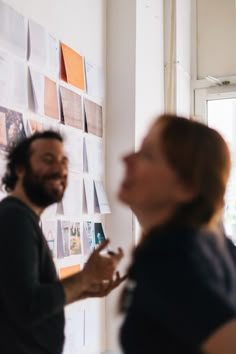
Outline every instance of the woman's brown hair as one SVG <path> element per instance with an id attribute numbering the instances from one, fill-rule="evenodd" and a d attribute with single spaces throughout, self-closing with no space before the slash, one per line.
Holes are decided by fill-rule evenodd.
<path id="1" fill-rule="evenodd" d="M 161 126 L 161 145 L 164 153 L 168 161 L 177 174 L 181 182 L 188 187 L 196 192 L 196 194 L 193 200 L 181 206 L 178 210 L 175 219 L 199 226 L 210 221 L 218 212 L 222 210 L 224 203 L 224 197 L 226 186 L 230 171 L 230 154 L 226 143 L 220 134 L 215 130 L 199 122 L 178 116 L 164 114 L 158 118 L 154 125 Z"/>

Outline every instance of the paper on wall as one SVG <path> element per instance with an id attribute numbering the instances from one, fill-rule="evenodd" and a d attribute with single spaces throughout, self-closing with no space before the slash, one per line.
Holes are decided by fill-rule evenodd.
<path id="1" fill-rule="evenodd" d="M 78 173 L 79 172 L 83 172 L 83 136 L 82 132 L 77 130 L 77 129 L 66 127 L 62 125 L 61 127 L 61 131 L 63 135 L 64 139 L 64 147 L 69 159 L 69 170 L 72 172 Z"/>
<path id="2" fill-rule="evenodd" d="M 86 149 L 85 149 L 87 164 L 88 169 L 88 173 L 98 177 L 102 176 L 104 170 L 103 151 L 102 141 L 98 138 L 93 136 L 86 135 L 85 140 L 85 145 Z"/>
<path id="3" fill-rule="evenodd" d="M 86 207 L 84 211 L 85 213 L 90 214 L 94 214 L 95 210 L 94 203 L 94 194 L 95 196 L 94 188 L 94 184 L 93 179 L 89 178 L 90 177 L 85 177 L 83 181 L 84 183 L 84 191 L 85 203 Z"/>
<path id="4" fill-rule="evenodd" d="M 44 77 L 44 114 L 49 117 L 59 120 L 60 117 L 59 110 L 58 94 L 57 89 L 56 82 L 52 80 L 47 77 Z"/>
<path id="5" fill-rule="evenodd" d="M 33 108 L 36 114 L 45 115 L 51 118 L 53 118 L 59 121 L 60 118 L 59 113 L 59 105 L 57 87 L 56 82 L 52 80 L 40 73 L 30 68 L 30 72 L 32 85 L 33 96 L 34 106 Z"/>
<path id="6" fill-rule="evenodd" d="M 30 74 L 32 83 L 32 87 L 34 104 L 34 109 L 35 113 L 42 115 L 44 115 L 44 75 L 38 72 L 37 72 L 31 68 L 30 70 Z"/>
<path id="7" fill-rule="evenodd" d="M 3 107 L 0 107 L 0 149 L 5 150 L 9 147 L 13 146 L 20 140 L 26 136 L 25 128 L 24 125 L 24 121 L 22 113 Z"/>
<path id="8" fill-rule="evenodd" d="M 0 101 L 2 105 L 13 105 L 22 108 L 28 108 L 28 70 L 27 66 L 25 62 L 7 53 L 0 49 Z"/>
<path id="9" fill-rule="evenodd" d="M 0 48 L 1 48 L 21 58 L 22 59 L 26 60 L 27 54 L 27 22 L 24 16 L 20 14 L 13 8 L 2 1 L 0 1 Z"/>
<path id="10" fill-rule="evenodd" d="M 91 134 L 101 137 L 103 136 L 103 127 L 102 110 L 102 106 L 101 106 L 94 102 L 90 100 L 85 98 L 84 100 L 84 104 L 85 124 L 87 128 L 87 130 L 86 131 Z"/>
<path id="11" fill-rule="evenodd" d="M 82 348 L 84 345 L 84 324 L 85 318 L 84 309 L 81 309 L 80 305 L 77 303 L 75 303 L 71 305 L 66 307 L 65 312 L 65 320 L 66 318 L 65 327 L 65 342 L 63 350 L 63 354 L 65 354 L 80 353 Z"/>
<path id="12" fill-rule="evenodd" d="M 52 254 L 53 258 L 56 258 L 57 254 L 56 255 L 57 245 L 57 222 L 56 220 L 52 220 L 42 219 L 42 229 L 44 236 L 47 241 L 49 247 Z"/>
<path id="13" fill-rule="evenodd" d="M 63 198 L 62 201 L 64 216 L 70 216 L 76 218 L 80 218 L 82 214 L 82 201 L 83 185 L 82 176 L 80 175 L 73 176 L 72 174 L 69 174 L 68 182 L 68 186 L 67 187 Z"/>
<path id="14" fill-rule="evenodd" d="M 103 73 L 102 68 L 90 62 L 85 59 L 86 84 L 88 96 L 89 95 L 93 97 L 103 98 L 104 96 L 104 77 Z"/>
<path id="15" fill-rule="evenodd" d="M 111 212 L 107 197 L 102 181 L 95 180 L 94 182 L 95 188 L 95 199 L 97 199 L 98 205 L 98 212 L 102 214 L 106 214 Z"/>
<path id="16" fill-rule="evenodd" d="M 76 255 L 80 255 L 82 251 L 81 242 L 81 235 L 80 224 L 81 223 L 68 220 L 58 220 L 57 246 L 57 252 L 58 258 L 62 258 Z"/>
<path id="17" fill-rule="evenodd" d="M 82 103 L 82 99 L 80 95 L 73 91 L 61 86 L 60 89 L 60 93 L 62 109 L 63 119 L 65 124 L 82 130 L 83 128 L 83 118 Z"/>
<path id="18" fill-rule="evenodd" d="M 49 75 L 54 77 L 58 77 L 59 73 L 59 41 L 52 35 L 45 30 L 43 26 L 29 19 L 29 49 L 30 53 L 29 58 L 30 63 Z"/>
<path id="19" fill-rule="evenodd" d="M 70 84 L 78 88 L 83 91 L 85 90 L 85 81 L 84 64 L 84 60 L 83 56 L 82 56 L 71 48 L 63 43 L 61 43 L 61 79 Z"/>
<path id="20" fill-rule="evenodd" d="M 92 221 L 84 221 L 83 228 L 84 226 L 83 235 L 83 251 L 84 255 L 89 255 L 95 248 L 95 233 L 94 222 Z"/>

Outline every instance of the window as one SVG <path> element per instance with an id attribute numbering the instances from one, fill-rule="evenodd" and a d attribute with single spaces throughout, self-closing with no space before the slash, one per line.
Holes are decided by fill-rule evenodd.
<path id="1" fill-rule="evenodd" d="M 205 89 L 195 90 L 195 112 L 197 116 L 202 117 L 201 119 L 211 127 L 219 131 L 226 141 L 229 147 L 231 154 L 232 167 L 225 197 L 224 222 L 226 233 L 233 241 L 236 245 L 236 88 L 234 92 L 234 87 L 231 87 L 231 91 L 224 88 Z"/>

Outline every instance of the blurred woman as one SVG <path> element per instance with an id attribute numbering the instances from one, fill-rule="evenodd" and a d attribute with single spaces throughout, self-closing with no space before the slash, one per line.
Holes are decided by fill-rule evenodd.
<path id="1" fill-rule="evenodd" d="M 163 115 L 155 121 L 144 140 L 139 151 L 128 155 L 124 159 L 126 172 L 118 194 L 120 200 L 132 209 L 142 228 L 142 238 L 133 255 L 133 261 L 129 271 L 129 278 L 121 302 L 121 309 L 126 314 L 120 333 L 121 344 L 125 354 L 194 354 L 198 353 L 221 354 L 236 354 L 236 274 L 234 264 L 224 235 L 218 231 L 217 225 L 222 215 L 226 185 L 230 170 L 230 156 L 228 148 L 222 137 L 214 130 L 196 121 L 170 115 Z"/>

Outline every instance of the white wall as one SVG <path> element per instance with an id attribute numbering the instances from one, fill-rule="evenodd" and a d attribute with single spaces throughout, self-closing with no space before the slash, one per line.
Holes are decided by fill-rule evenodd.
<path id="1" fill-rule="evenodd" d="M 197 56 L 198 66 L 197 64 L 198 79 L 203 79 L 208 75 L 219 77 L 221 76 L 236 75 L 236 48 L 235 44 L 236 28 L 236 15 L 235 0 L 197 0 Z"/>
<path id="2" fill-rule="evenodd" d="M 136 146 L 138 146 L 154 118 L 164 111 L 164 64 L 163 41 L 164 30 L 163 25 L 163 0 L 136 0 L 137 8 L 136 12 L 137 16 L 136 25 L 136 107 L 135 128 Z"/>
<path id="3" fill-rule="evenodd" d="M 42 25 L 58 39 L 64 42 L 82 55 L 91 62 L 102 67 L 105 74 L 106 68 L 106 0 L 35 0 L 9 0 L 5 1 L 27 18 L 30 18 Z M 105 351 L 105 300 L 96 300 L 94 299 L 81 303 L 81 309 L 86 308 L 85 317 L 85 334 L 88 339 L 86 346 L 80 349 L 80 354 L 97 353 Z M 83 336 L 83 329 L 79 328 L 78 336 Z"/>
<path id="4" fill-rule="evenodd" d="M 131 250 L 133 243 L 133 217 L 131 211 L 119 204 L 116 198 L 117 189 L 122 177 L 122 172 L 121 156 L 128 151 L 134 149 L 135 141 L 135 94 L 136 26 L 136 0 L 108 0 L 107 5 L 107 95 L 106 124 L 106 185 L 112 210 L 112 214 L 107 217 L 106 224 L 106 229 L 111 240 L 112 247 L 122 246 L 126 254 L 126 258 L 121 267 L 121 273 L 125 272 L 129 261 L 128 256 Z M 120 288 L 109 295 L 106 301 L 106 319 L 107 349 L 114 351 L 119 351 L 118 338 L 118 331 L 121 319 L 117 313 Z"/>
<path id="5" fill-rule="evenodd" d="M 180 115 L 189 116 L 191 107 L 191 97 L 190 93 L 191 87 L 191 11 L 192 1 L 186 0 L 165 0 L 164 13 L 165 11 L 165 40 L 164 44 L 165 50 L 165 109 L 169 112 L 176 113 Z"/>
<path id="6" fill-rule="evenodd" d="M 163 0 L 108 0 L 107 5 L 107 77 L 106 142 L 106 183 L 112 208 L 112 214 L 106 219 L 106 229 L 112 241 L 112 246 L 116 247 L 120 245 L 124 248 L 126 255 L 125 261 L 121 265 L 121 271 L 125 271 L 129 261 L 129 256 L 135 242 L 135 225 L 133 216 L 129 209 L 120 204 L 116 198 L 117 189 L 122 178 L 123 172 L 121 161 L 121 156 L 129 151 L 134 150 L 141 140 L 154 117 L 163 111 L 164 107 L 163 49 Z M 109 353 L 119 352 L 118 333 L 122 319 L 117 312 L 121 288 L 109 295 L 106 302 L 107 346 Z"/>
<path id="7" fill-rule="evenodd" d="M 5 0 L 5 2 L 11 5 L 18 11 L 26 16 L 31 18 L 42 25 L 58 38 L 63 41 L 81 54 L 85 56 L 96 64 L 105 66 L 105 42 L 106 20 L 106 14 L 105 10 L 106 4 L 106 0 L 39 0 Z"/>
<path id="8" fill-rule="evenodd" d="M 177 0 L 176 3 L 176 110 L 177 114 L 186 116 L 190 116 L 191 100 L 191 35 L 191 1 L 187 0 Z"/>

